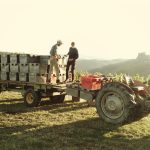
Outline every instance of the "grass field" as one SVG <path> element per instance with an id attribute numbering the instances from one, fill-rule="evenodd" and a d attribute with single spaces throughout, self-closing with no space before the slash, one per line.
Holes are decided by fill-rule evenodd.
<path id="1" fill-rule="evenodd" d="M 39 107 L 35 108 L 28 108 L 24 106 L 23 102 L 22 97 L 19 93 L 11 92 L 0 93 L 0 150 L 62 150 L 60 149 L 69 150 L 122 150 L 150 150 L 150 114 L 144 114 L 140 115 L 137 119 L 127 124 L 121 125 L 114 125 L 108 124 L 99 119 L 99 118 L 94 107 L 88 107 L 86 102 L 79 102 L 73 103 L 69 100 L 69 96 L 63 104 L 51 105 L 47 101 L 43 101 Z"/>

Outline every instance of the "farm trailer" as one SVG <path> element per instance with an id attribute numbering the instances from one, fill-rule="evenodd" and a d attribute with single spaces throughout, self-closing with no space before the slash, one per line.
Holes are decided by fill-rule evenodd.
<path id="1" fill-rule="evenodd" d="M 45 84 L 32 82 L 28 82 L 12 81 L 8 80 L 4 81 L 0 80 L 0 92 L 5 91 L 14 91 L 21 92 L 24 98 L 24 102 L 26 106 L 31 107 L 35 107 L 39 105 L 41 101 L 42 98 L 46 98 L 48 97 L 52 103 L 62 103 L 64 100 L 66 93 L 66 86 L 63 84 L 58 84 L 60 85 L 54 84 Z"/>
<path id="2" fill-rule="evenodd" d="M 47 84 L 46 82 L 49 70 L 49 56 L 47 55 L 35 55 L 25 54 L 11 53 L 1 52 L 0 55 L 0 91 L 11 90 L 15 91 L 14 90 L 19 91 L 23 94 L 24 98 L 24 101 L 27 106 L 36 106 L 39 104 L 42 97 L 50 97 L 52 102 L 61 102 L 64 100 L 65 94 L 65 88 L 63 84 L 59 85 L 53 84 Z M 60 77 L 60 81 L 64 81 L 65 79 L 65 62 L 65 57 L 63 57 L 59 59 Z M 54 81 L 55 83 L 56 77 L 52 76 L 52 81 Z"/>

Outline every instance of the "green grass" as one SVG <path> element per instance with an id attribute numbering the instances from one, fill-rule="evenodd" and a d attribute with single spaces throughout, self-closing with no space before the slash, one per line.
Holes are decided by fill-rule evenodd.
<path id="1" fill-rule="evenodd" d="M 96 112 L 95 108 L 87 106 L 87 103 L 83 102 L 73 103 L 69 101 L 69 97 L 63 104 L 51 105 L 44 101 L 39 107 L 35 108 L 29 108 L 25 107 L 22 100 L 22 97 L 19 93 L 11 92 L 0 93 L 0 150 L 62 150 L 60 149 L 69 150 L 122 150 L 149 150 L 150 144 L 150 114 L 143 114 L 133 121 L 127 124 L 121 125 L 114 125 L 108 124 L 100 120 Z"/>

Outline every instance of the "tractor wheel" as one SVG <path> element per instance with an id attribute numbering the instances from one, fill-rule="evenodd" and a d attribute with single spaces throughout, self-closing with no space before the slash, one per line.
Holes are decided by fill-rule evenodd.
<path id="1" fill-rule="evenodd" d="M 125 87 L 118 83 L 118 84 L 112 82 L 105 85 L 99 92 L 96 98 L 96 105 L 97 111 L 100 117 L 105 121 L 113 124 L 117 124 L 125 122 L 130 116 L 132 111 L 132 108 L 134 108 L 134 104 L 132 103 L 134 100 L 134 95 L 130 94 L 128 89 L 125 88 Z"/>
<path id="2" fill-rule="evenodd" d="M 36 92 L 32 89 L 27 89 L 24 95 L 24 102 L 26 106 L 30 107 L 34 107 L 38 106 L 41 100 L 41 98 L 39 94 L 37 93 L 39 92 Z"/>
<path id="3" fill-rule="evenodd" d="M 60 95 L 50 96 L 50 100 L 52 104 L 63 103 L 65 98 L 65 94 Z"/>

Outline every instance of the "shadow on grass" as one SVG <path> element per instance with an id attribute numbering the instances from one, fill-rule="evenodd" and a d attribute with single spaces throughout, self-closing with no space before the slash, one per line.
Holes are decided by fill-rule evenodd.
<path id="1" fill-rule="evenodd" d="M 60 125 L 54 125 L 50 127 L 42 127 L 29 125 L 25 125 L 12 127 L 6 127 L 0 128 L 0 135 L 3 135 L 0 139 L 1 144 L 0 147 L 3 147 L 3 149 L 8 149 L 15 148 L 15 150 L 24 149 L 34 149 L 39 150 L 52 149 L 66 149 L 70 150 L 74 149 L 99 150 L 125 150 L 123 149 L 130 150 L 139 150 L 149 150 L 150 144 L 150 136 L 146 136 L 141 138 L 135 139 L 127 138 L 129 137 L 125 134 L 120 134 L 118 130 L 119 126 L 113 126 L 102 121 L 99 121 L 99 118 L 94 118 L 92 119 L 84 120 L 66 124 Z M 112 136 L 108 136 L 113 132 L 116 133 Z"/>
<path id="2" fill-rule="evenodd" d="M 41 101 L 40 106 L 36 107 L 26 107 L 23 102 L 23 99 L 10 99 L 6 100 L 1 100 L 0 103 L 0 112 L 2 112 L 6 114 L 16 114 L 30 112 L 40 111 L 43 110 L 48 111 L 53 114 L 66 112 L 75 111 L 81 109 L 86 109 L 88 106 L 87 102 L 77 102 L 73 103 L 72 101 L 65 101 L 64 103 L 56 104 L 52 104 L 49 100 Z M 122 125 L 129 124 L 133 122 L 137 121 L 148 115 L 149 115 L 150 111 L 144 111 L 146 112 L 138 113 L 133 113 L 130 117 L 125 123 L 121 124 Z M 4 102 L 10 102 L 5 104 Z"/>
<path id="3" fill-rule="evenodd" d="M 51 111 L 49 112 L 52 113 L 59 113 L 64 112 L 75 111 L 79 109 L 83 109 L 88 107 L 87 103 L 86 102 L 78 103 L 74 103 L 70 101 L 66 101 L 63 103 L 57 104 L 53 104 L 49 101 L 48 100 L 46 101 L 41 101 L 40 105 L 37 107 L 26 107 L 23 102 L 23 99 L 11 99 L 13 100 L 7 99 L 9 100 L 1 100 L 0 103 L 0 112 L 11 114 L 21 113 L 32 112 L 43 110 Z"/>
<path id="4" fill-rule="evenodd" d="M 0 103 L 4 103 L 7 102 L 5 103 L 10 102 L 14 102 L 23 101 L 23 98 L 19 98 L 21 99 L 10 99 L 0 100 Z"/>

